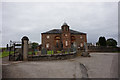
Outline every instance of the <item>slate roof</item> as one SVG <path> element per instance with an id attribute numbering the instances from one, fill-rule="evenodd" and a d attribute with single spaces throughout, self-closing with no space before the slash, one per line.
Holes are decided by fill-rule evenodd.
<path id="1" fill-rule="evenodd" d="M 52 30 L 42 33 L 43 34 L 61 34 L 62 32 L 62 30 L 60 29 L 52 29 Z M 85 34 L 87 33 L 80 32 L 70 29 L 70 33 L 73 34 Z"/>

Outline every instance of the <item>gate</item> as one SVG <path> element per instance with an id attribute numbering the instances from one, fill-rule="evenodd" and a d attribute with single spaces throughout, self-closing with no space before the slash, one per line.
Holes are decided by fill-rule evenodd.
<path id="1" fill-rule="evenodd" d="M 12 61 L 19 61 L 23 60 L 22 57 L 23 56 L 22 53 L 22 42 L 18 41 L 10 41 L 9 54 L 9 60 Z"/>
<path id="2" fill-rule="evenodd" d="M 18 41 L 10 41 L 9 54 L 9 60 L 12 61 L 20 61 L 25 60 L 23 61 L 27 60 L 28 52 L 28 41 L 29 41 L 28 37 L 24 36 L 21 40 L 22 40 L 22 42 Z"/>

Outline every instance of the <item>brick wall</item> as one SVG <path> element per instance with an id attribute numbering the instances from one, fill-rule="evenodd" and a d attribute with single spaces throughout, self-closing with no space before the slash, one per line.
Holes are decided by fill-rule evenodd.
<path id="1" fill-rule="evenodd" d="M 59 34 L 42 34 L 42 46 L 46 48 L 46 44 L 49 43 L 49 48 L 47 49 L 54 49 L 55 43 L 55 38 L 56 36 L 60 36 L 61 38 L 61 35 Z M 49 36 L 49 39 L 47 39 L 47 36 Z"/>
<path id="2" fill-rule="evenodd" d="M 74 42 L 76 43 L 77 47 L 80 47 L 82 43 L 82 47 L 84 44 L 84 42 L 87 42 L 87 38 L 85 34 L 80 34 L 82 35 L 78 34 L 71 34 L 68 32 L 69 33 L 57 34 L 42 34 L 42 46 L 46 48 L 51 50 L 55 49 L 60 50 L 61 46 L 60 44 L 62 44 L 60 42 L 64 43 L 63 44 L 63 48 L 66 49 L 71 47 L 71 36 L 74 36 L 75 38 Z M 55 37 L 58 36 L 60 37 L 60 40 L 58 40 L 58 45 L 59 43 L 58 49 L 56 46 L 56 42 Z M 68 41 L 68 46 L 65 45 L 65 41 Z M 46 47 L 47 42 L 49 44 L 49 48 Z M 67 36 L 64 35 L 67 34 Z M 49 36 L 49 38 L 46 37 Z"/>

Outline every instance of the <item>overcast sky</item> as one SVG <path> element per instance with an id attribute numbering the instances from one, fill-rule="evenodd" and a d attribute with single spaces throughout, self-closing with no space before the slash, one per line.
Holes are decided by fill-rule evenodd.
<path id="1" fill-rule="evenodd" d="M 32 2 L 5 2 L 3 3 L 2 4 L 2 45 L 5 46 L 10 40 L 17 41 L 21 41 L 21 38 L 25 35 L 29 37 L 30 41 L 35 42 L 41 43 L 41 33 L 53 29 L 60 29 L 62 24 L 65 22 L 69 25 L 71 29 L 87 33 L 87 41 L 90 42 L 95 43 L 97 42 L 99 37 L 101 36 L 105 36 L 107 38 L 105 39 L 112 38 L 113 38 L 117 40 L 118 42 L 118 3 L 116 2 L 38 2 L 40 3 Z"/>

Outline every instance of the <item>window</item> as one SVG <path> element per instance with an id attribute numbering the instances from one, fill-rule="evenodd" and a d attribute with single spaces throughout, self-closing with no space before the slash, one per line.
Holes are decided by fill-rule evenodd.
<path id="1" fill-rule="evenodd" d="M 56 43 L 58 43 L 58 40 L 56 40 Z"/>
<path id="2" fill-rule="evenodd" d="M 49 48 L 49 43 L 47 43 L 46 46 L 46 48 Z"/>
<path id="3" fill-rule="evenodd" d="M 81 42 L 80 47 L 83 47 L 83 43 L 82 44 Z"/>
<path id="4" fill-rule="evenodd" d="M 84 37 L 80 36 L 80 40 L 81 39 Z"/>
<path id="5" fill-rule="evenodd" d="M 65 28 L 64 26 L 64 30 L 65 32 Z"/>
<path id="6" fill-rule="evenodd" d="M 68 46 L 68 41 L 65 42 L 66 46 Z"/>
<path id="7" fill-rule="evenodd" d="M 68 31 L 68 27 L 66 27 L 66 31 Z"/>
<path id="8" fill-rule="evenodd" d="M 47 38 L 48 39 L 51 37 L 48 35 Z"/>
<path id="9" fill-rule="evenodd" d="M 61 37 L 57 36 L 56 35 L 55 40 L 60 40 L 60 38 Z"/>
<path id="10" fill-rule="evenodd" d="M 64 35 L 67 37 L 67 34 Z"/>

